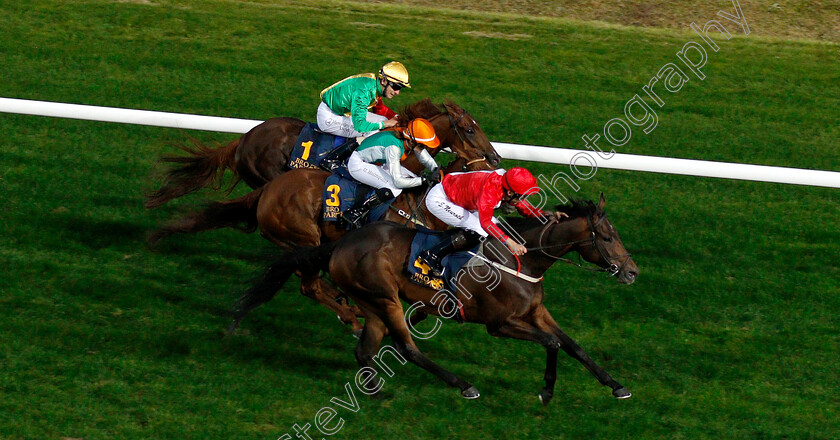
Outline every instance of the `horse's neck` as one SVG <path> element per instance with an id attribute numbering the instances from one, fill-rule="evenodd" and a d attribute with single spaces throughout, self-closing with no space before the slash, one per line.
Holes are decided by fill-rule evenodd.
<path id="1" fill-rule="evenodd" d="M 523 272 L 535 277 L 540 277 L 559 259 L 555 257 L 561 257 L 571 251 L 575 247 L 572 243 L 576 241 L 582 227 L 586 226 L 585 218 L 574 218 L 552 225 L 546 224 L 540 224 L 536 227 L 524 228 L 522 232 L 516 231 L 525 241 L 526 248 L 531 249 L 524 255 L 519 257 Z M 552 246 L 555 244 L 566 244 L 561 246 Z"/>
<path id="2" fill-rule="evenodd" d="M 437 135 L 441 142 L 441 146 L 437 149 L 448 147 L 454 151 L 453 145 L 454 143 L 454 131 L 452 128 L 448 112 L 443 112 L 434 116 L 427 118 L 433 126 Z"/>

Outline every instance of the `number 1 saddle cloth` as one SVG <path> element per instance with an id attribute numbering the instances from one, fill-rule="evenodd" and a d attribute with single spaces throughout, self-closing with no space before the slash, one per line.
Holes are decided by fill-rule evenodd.
<path id="1" fill-rule="evenodd" d="M 291 154 L 288 167 L 293 169 L 302 168 L 319 168 L 321 159 L 330 151 L 345 142 L 346 138 L 325 133 L 317 129 L 317 123 L 307 123 L 302 129 L 294 148 Z"/>

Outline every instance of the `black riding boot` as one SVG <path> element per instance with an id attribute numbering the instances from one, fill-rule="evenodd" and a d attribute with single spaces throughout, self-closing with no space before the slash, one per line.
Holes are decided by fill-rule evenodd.
<path id="1" fill-rule="evenodd" d="M 346 211 L 342 213 L 343 219 L 350 225 L 356 228 L 361 227 L 363 223 L 362 220 L 371 209 L 385 202 L 394 197 L 390 189 L 386 188 L 376 189 L 376 192 L 363 201 L 362 203 L 352 207 Z"/>
<path id="2" fill-rule="evenodd" d="M 337 168 L 343 164 L 346 160 L 359 145 L 354 138 L 350 138 L 346 142 L 331 150 L 326 154 L 323 157 L 320 162 L 320 167 L 332 173 Z"/>
<path id="3" fill-rule="evenodd" d="M 418 257 L 422 262 L 429 266 L 431 272 L 435 277 L 443 277 L 443 269 L 441 263 L 442 259 L 449 254 L 470 249 L 480 243 L 481 236 L 474 231 L 462 229 L 456 229 L 447 232 L 447 235 L 436 245 L 422 252 Z"/>

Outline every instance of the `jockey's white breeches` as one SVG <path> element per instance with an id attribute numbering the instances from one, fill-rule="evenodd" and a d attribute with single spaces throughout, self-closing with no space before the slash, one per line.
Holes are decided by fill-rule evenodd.
<path id="1" fill-rule="evenodd" d="M 467 229 L 476 232 L 485 238 L 488 234 L 481 225 L 477 211 L 469 211 L 462 207 L 453 203 L 446 195 L 442 184 L 437 184 L 427 194 L 425 203 L 429 211 L 436 217 L 447 224 L 454 227 Z"/>
<path id="2" fill-rule="evenodd" d="M 401 193 L 402 189 L 396 187 L 393 177 L 388 171 L 386 166 L 382 166 L 365 162 L 357 152 L 353 152 L 347 162 L 347 169 L 353 178 L 362 183 L 378 189 L 381 188 L 389 188 L 395 197 Z M 416 175 L 404 167 L 400 166 L 401 173 L 405 176 L 416 177 Z"/>
<path id="3" fill-rule="evenodd" d="M 349 138 L 367 137 L 377 132 L 377 130 L 362 133 L 355 130 L 351 118 L 347 116 L 335 114 L 326 103 L 321 102 L 318 108 L 316 117 L 319 130 L 328 133 Z M 368 112 L 366 119 L 370 122 L 378 123 L 386 121 L 387 117 Z"/>

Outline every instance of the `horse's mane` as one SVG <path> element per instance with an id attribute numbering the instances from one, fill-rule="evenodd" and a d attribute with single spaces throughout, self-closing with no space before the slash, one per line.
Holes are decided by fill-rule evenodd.
<path id="1" fill-rule="evenodd" d="M 557 211 L 566 213 L 570 219 L 575 218 L 583 217 L 587 215 L 595 215 L 604 213 L 599 206 L 590 200 L 586 200 L 572 199 L 569 204 L 563 205 L 556 205 L 554 209 Z M 506 217 L 505 221 L 516 230 L 521 231 L 544 224 L 539 219 L 523 217 Z"/>
<path id="2" fill-rule="evenodd" d="M 409 105 L 403 108 L 400 113 L 400 122 L 407 122 L 413 119 L 420 118 L 428 119 L 434 116 L 444 113 L 447 111 L 443 105 L 439 106 L 433 103 L 429 97 Z"/>
<path id="3" fill-rule="evenodd" d="M 582 217 L 588 214 L 595 215 L 603 213 L 603 210 L 591 200 L 572 199 L 570 203 L 566 205 L 556 205 L 555 210 L 568 214 L 570 218 Z"/>

